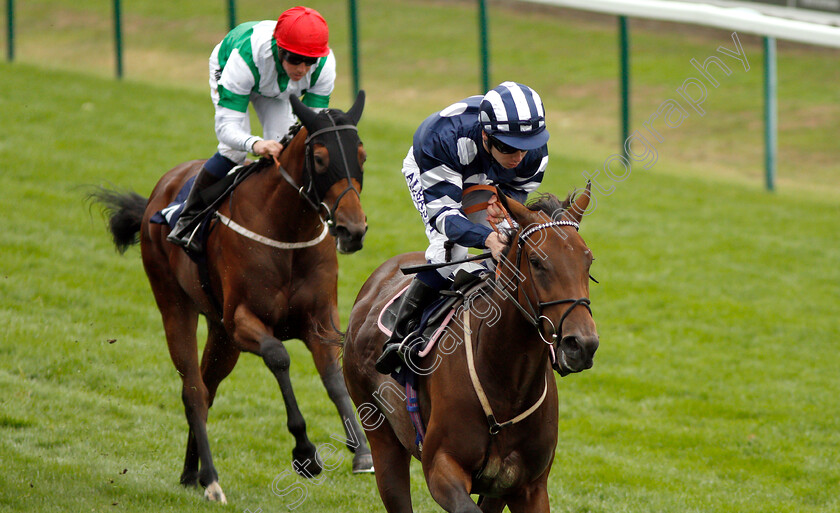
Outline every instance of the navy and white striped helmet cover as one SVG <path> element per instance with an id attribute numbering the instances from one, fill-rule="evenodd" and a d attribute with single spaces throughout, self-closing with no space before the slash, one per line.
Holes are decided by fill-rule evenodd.
<path id="1" fill-rule="evenodd" d="M 545 130 L 545 118 L 544 108 L 540 97 L 537 92 L 527 86 L 510 81 L 506 81 L 488 92 L 480 103 L 480 122 L 484 131 L 491 135 L 507 135 L 525 137 L 535 135 Z"/>

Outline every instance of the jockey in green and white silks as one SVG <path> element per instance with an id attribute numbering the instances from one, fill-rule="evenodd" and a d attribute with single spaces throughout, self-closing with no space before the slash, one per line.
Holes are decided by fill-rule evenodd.
<path id="1" fill-rule="evenodd" d="M 295 121 L 289 99 L 292 94 L 300 97 L 305 105 L 318 109 L 328 107 L 336 76 L 336 60 L 328 45 L 328 27 L 322 16 L 314 9 L 298 6 L 283 12 L 276 22 L 271 20 L 244 23 L 235 28 L 213 49 L 209 61 L 209 81 L 215 112 L 215 132 L 219 142 L 217 153 L 204 163 L 195 180 L 182 211 L 167 240 L 196 254 L 203 249 L 196 235 L 199 213 L 207 207 L 201 193 L 223 177 L 236 165 L 242 164 L 249 152 L 257 156 L 278 158 L 283 148 L 281 141 Z M 251 132 L 248 104 L 252 104 L 264 131 L 261 138 Z"/>
<path id="2" fill-rule="evenodd" d="M 211 96 L 215 107 L 215 129 L 219 142 L 218 149 L 221 154 L 237 164 L 241 164 L 256 142 L 264 139 L 279 140 L 287 133 L 295 118 L 288 99 L 291 94 L 301 97 L 304 104 L 314 108 L 324 108 L 328 107 L 336 76 L 335 58 L 332 51 L 320 58 L 300 77 L 291 77 L 281 65 L 281 52 L 274 34 L 277 21 L 268 20 L 241 24 L 229 33 L 214 49 L 209 60 Z M 247 110 L 249 102 L 253 104 L 263 129 L 263 139 L 252 134 Z"/>

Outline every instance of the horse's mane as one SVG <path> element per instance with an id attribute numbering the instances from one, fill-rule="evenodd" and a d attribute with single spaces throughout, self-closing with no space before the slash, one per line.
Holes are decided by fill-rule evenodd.
<path id="1" fill-rule="evenodd" d="M 553 219 L 557 218 L 557 213 L 567 210 L 570 206 L 574 199 L 573 193 L 568 194 L 566 199 L 561 201 L 558 197 L 550 193 L 540 193 L 531 201 L 525 205 L 530 210 L 536 212 L 540 211 L 545 213 L 549 218 Z"/>
<path id="2" fill-rule="evenodd" d="M 243 171 L 247 171 L 250 173 L 259 171 L 274 164 L 273 158 L 261 157 L 259 159 L 253 162 L 243 165 L 240 171 L 241 175 Z"/>

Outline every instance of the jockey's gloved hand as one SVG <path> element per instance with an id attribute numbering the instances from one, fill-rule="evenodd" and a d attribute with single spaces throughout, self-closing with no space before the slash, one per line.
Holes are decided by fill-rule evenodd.
<path id="1" fill-rule="evenodd" d="M 252 153 L 264 157 L 272 157 L 275 161 L 279 158 L 284 146 L 277 141 L 271 140 L 257 140 L 252 147 Z"/>
<path id="2" fill-rule="evenodd" d="M 497 225 L 505 221 L 506 219 L 506 213 L 504 208 L 495 193 L 487 202 L 487 220 L 492 222 Z"/>
<path id="3" fill-rule="evenodd" d="M 501 258 L 501 256 L 506 249 L 509 242 L 506 236 L 498 232 L 492 232 L 486 239 L 484 244 L 491 252 L 493 259 L 497 261 Z"/>

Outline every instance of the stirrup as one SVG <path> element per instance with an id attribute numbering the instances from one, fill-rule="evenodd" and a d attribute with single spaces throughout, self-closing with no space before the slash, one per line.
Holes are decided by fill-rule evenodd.
<path id="1" fill-rule="evenodd" d="M 397 370 L 400 366 L 404 365 L 404 356 L 401 347 L 403 346 L 403 342 L 393 342 L 393 343 L 386 345 L 382 353 L 375 363 L 375 368 L 380 374 L 388 375 Z"/>
<path id="2" fill-rule="evenodd" d="M 406 342 L 413 337 L 417 331 L 413 331 L 401 341 L 395 341 L 385 346 L 382 353 L 375 363 L 376 370 L 382 374 L 388 375 L 397 370 L 406 363 L 406 353 L 410 350 Z"/>
<path id="3" fill-rule="evenodd" d="M 173 229 L 167 237 L 167 241 L 168 241 L 182 248 L 187 251 L 197 253 L 202 251 L 203 247 L 199 242 L 197 236 L 202 223 L 198 223 L 188 234 L 178 236 L 178 232 L 183 230 L 177 230 Z"/>

